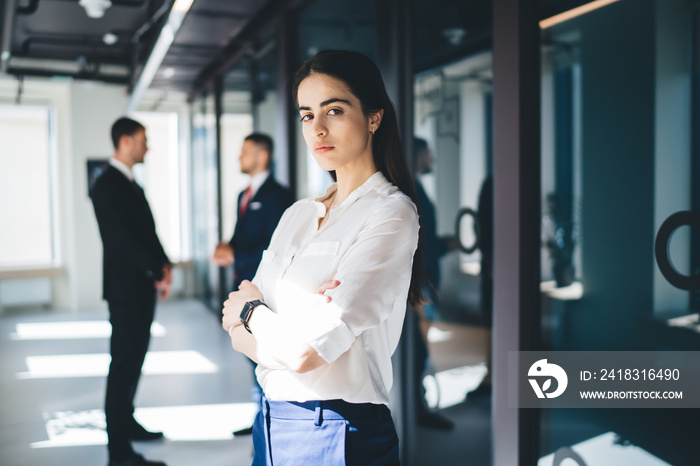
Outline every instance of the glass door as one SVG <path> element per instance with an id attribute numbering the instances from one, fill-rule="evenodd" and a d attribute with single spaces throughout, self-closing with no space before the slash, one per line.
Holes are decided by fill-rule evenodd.
<path id="1" fill-rule="evenodd" d="M 659 266 L 655 248 L 662 225 L 674 214 L 683 210 L 699 220 L 698 188 L 697 123 L 697 24 L 689 20 L 698 14 L 691 1 L 621 1 L 542 29 L 542 217 L 542 242 L 542 309 L 540 349 L 550 351 L 602 352 L 612 358 L 619 351 L 698 351 L 699 345 L 697 303 L 689 290 L 674 285 Z M 697 465 L 697 412 L 691 409 L 623 408 L 619 401 L 597 409 L 541 409 L 540 414 L 539 465 Z M 686 225 L 676 229 L 663 253 L 669 255 L 675 273 L 688 276 L 697 271 L 697 231 Z"/>
<path id="2" fill-rule="evenodd" d="M 469 458 L 468 464 L 491 465 L 491 343 L 493 280 L 492 269 L 493 214 L 492 113 L 492 54 L 488 36 L 491 30 L 491 1 L 465 3 L 416 1 L 414 5 L 415 43 L 413 168 L 422 216 L 428 302 L 415 312 L 421 334 L 414 336 L 416 417 L 413 464 L 453 465 L 460 458 Z"/>

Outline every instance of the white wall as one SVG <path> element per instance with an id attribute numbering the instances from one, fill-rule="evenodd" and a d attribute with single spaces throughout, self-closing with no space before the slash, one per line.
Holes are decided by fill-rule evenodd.
<path id="1" fill-rule="evenodd" d="M 86 161 L 91 158 L 109 158 L 113 153 L 113 148 L 110 138 L 110 128 L 114 121 L 122 115 L 127 103 L 126 91 L 124 87 L 78 81 L 74 81 L 71 86 L 70 111 L 72 148 L 67 161 L 72 172 L 73 183 L 65 188 L 71 190 L 73 213 L 68 219 L 75 228 L 71 237 L 73 249 L 72 257 L 68 259 L 72 273 L 69 281 L 73 296 L 70 308 L 89 309 L 106 307 L 101 298 L 102 290 L 102 246 L 92 204 L 87 193 L 87 181 Z"/>
<path id="2" fill-rule="evenodd" d="M 87 183 L 86 162 L 88 158 L 112 156 L 112 149 L 109 134 L 111 123 L 123 113 L 127 100 L 125 87 L 119 86 L 61 79 L 25 79 L 21 102 L 25 104 L 50 104 L 55 113 L 57 152 L 58 214 L 59 256 L 65 272 L 52 280 L 53 309 L 72 310 L 104 309 L 107 305 L 101 300 L 102 286 L 102 254 L 101 243 L 92 205 L 87 195 Z M 0 79 L 0 102 L 13 102 L 17 92 L 17 81 L 3 75 Z M 42 289 L 45 280 L 38 279 L 35 284 Z"/>
<path id="3" fill-rule="evenodd" d="M 227 241 L 232 237 L 237 218 L 237 202 L 239 193 L 245 189 L 250 184 L 250 177 L 240 172 L 240 164 L 239 157 L 244 138 L 252 132 L 252 117 L 248 114 L 224 114 L 221 121 L 222 129 L 221 141 L 222 155 L 221 159 L 222 171 L 222 220 L 223 240 Z"/>

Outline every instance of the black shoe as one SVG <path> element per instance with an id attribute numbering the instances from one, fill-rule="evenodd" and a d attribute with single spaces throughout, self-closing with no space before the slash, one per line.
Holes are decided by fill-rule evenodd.
<path id="1" fill-rule="evenodd" d="M 235 431 L 233 433 L 234 436 L 242 436 L 251 435 L 253 432 L 253 427 L 251 426 L 246 428 Z"/>
<path id="2" fill-rule="evenodd" d="M 143 456 L 136 454 L 128 458 L 123 460 L 110 460 L 108 466 L 166 466 L 165 462 L 155 461 L 150 461 L 146 459 Z"/>
<path id="3" fill-rule="evenodd" d="M 454 422 L 441 414 L 436 412 L 432 412 L 426 409 L 422 409 L 424 410 L 419 410 L 418 417 L 418 425 L 422 427 L 443 430 L 452 430 L 454 427 Z"/>
<path id="4" fill-rule="evenodd" d="M 152 432 L 148 431 L 139 424 L 135 422 L 131 429 L 130 434 L 130 439 L 138 441 L 148 441 L 162 439 L 164 436 L 162 432 Z"/>

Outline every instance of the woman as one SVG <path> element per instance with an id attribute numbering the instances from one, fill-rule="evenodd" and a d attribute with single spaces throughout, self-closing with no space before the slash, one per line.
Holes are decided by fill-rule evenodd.
<path id="1" fill-rule="evenodd" d="M 421 300 L 422 266 L 419 253 L 413 258 L 419 242 L 419 220 L 414 189 L 401 144 L 396 116 L 376 65 L 362 54 L 346 51 L 323 51 L 302 65 L 293 88 L 305 139 L 317 162 L 337 180 L 321 198 L 300 200 L 284 213 L 252 283 L 246 281 L 224 304 L 223 328 L 231 334 L 233 347 L 258 362 L 257 378 L 264 391 L 262 407 L 254 426 L 254 465 L 398 465 L 398 440 L 387 404 L 392 381 L 391 356 L 398 344 L 407 302 L 414 304 Z"/>

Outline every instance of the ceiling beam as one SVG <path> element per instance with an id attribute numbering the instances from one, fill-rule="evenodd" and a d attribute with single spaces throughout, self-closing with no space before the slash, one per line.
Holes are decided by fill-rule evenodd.
<path id="1" fill-rule="evenodd" d="M 128 115 L 135 111 L 143 95 L 150 85 L 167 52 L 171 45 L 191 6 L 193 0 L 175 0 L 169 13 L 166 21 L 163 27 L 131 93 L 131 96 L 124 113 Z"/>
<path id="2" fill-rule="evenodd" d="M 125 85 L 128 81 L 128 76 L 110 75 L 103 75 L 101 74 L 95 75 L 83 72 L 62 72 L 58 73 L 54 70 L 49 70 L 40 68 L 20 67 L 13 67 L 10 69 L 8 74 L 18 76 L 55 77 L 59 74 L 63 77 L 67 77 L 75 79 L 88 80 L 96 80 L 102 82 Z"/>
<path id="3" fill-rule="evenodd" d="M 268 0 L 260 9 L 245 25 L 238 34 L 229 41 L 226 45 L 207 66 L 203 68 L 188 94 L 188 101 L 192 102 L 198 95 L 207 90 L 211 89 L 218 76 L 222 76 L 253 44 L 255 40 L 259 38 L 262 32 L 272 25 L 291 10 L 309 0 Z"/>

